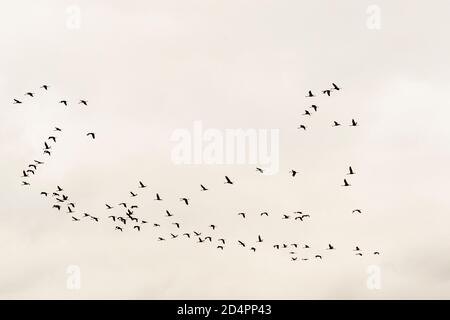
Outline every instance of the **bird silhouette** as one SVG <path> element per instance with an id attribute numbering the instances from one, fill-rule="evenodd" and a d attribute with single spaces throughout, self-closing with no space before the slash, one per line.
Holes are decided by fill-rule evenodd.
<path id="1" fill-rule="evenodd" d="M 241 246 L 245 247 L 245 245 L 242 241 L 238 240 L 238 242 Z"/>
<path id="2" fill-rule="evenodd" d="M 113 221 L 116 221 L 116 217 L 114 216 L 108 216 L 108 218 L 112 218 Z"/>
<path id="3" fill-rule="evenodd" d="M 171 224 L 175 225 L 177 228 L 180 228 L 180 224 L 176 222 Z"/>
<path id="4" fill-rule="evenodd" d="M 318 109 L 318 106 L 316 105 L 311 105 L 311 107 L 309 108 L 312 108 L 316 113 Z"/>
<path id="5" fill-rule="evenodd" d="M 341 186 L 347 187 L 348 186 L 352 186 L 346 181 L 348 180 L 344 179 L 344 185 Z"/>
<path id="6" fill-rule="evenodd" d="M 224 244 L 225 244 L 225 239 L 221 239 L 223 238 L 217 240 L 221 242 Z"/>
<path id="7" fill-rule="evenodd" d="M 165 239 L 161 237 L 158 237 L 158 241 L 165 241 Z"/>
<path id="8" fill-rule="evenodd" d="M 267 212 L 263 212 L 259 215 L 264 216 L 268 216 L 268 213 Z"/>
<path id="9" fill-rule="evenodd" d="M 278 249 L 281 247 L 278 245 L 274 245 L 273 248 Z"/>
<path id="10" fill-rule="evenodd" d="M 255 247 L 251 247 L 250 250 L 254 252 L 256 252 L 256 248 Z"/>
<path id="11" fill-rule="evenodd" d="M 222 246 L 217 246 L 217 249 L 219 249 L 223 250 L 225 248 Z"/>
<path id="12" fill-rule="evenodd" d="M 122 227 L 117 226 L 116 225 L 115 230 L 119 230 L 119 231 L 123 232 L 123 231 Z"/>
<path id="13" fill-rule="evenodd" d="M 225 184 L 233 184 L 233 183 L 229 178 L 228 176 L 225 176 L 226 181 Z"/>
<path id="14" fill-rule="evenodd" d="M 314 95 L 311 90 L 307 93 L 309 94 L 305 97 L 314 97 Z"/>
<path id="15" fill-rule="evenodd" d="M 33 168 L 35 171 L 37 168 L 37 166 L 33 164 L 28 165 L 29 168 Z"/>
<path id="16" fill-rule="evenodd" d="M 298 258 L 296 257 L 291 257 L 292 262 L 293 261 L 297 261 Z"/>
<path id="17" fill-rule="evenodd" d="M 354 255 L 363 256 L 363 254 L 359 252 Z"/>
<path id="18" fill-rule="evenodd" d="M 127 208 L 127 204 L 125 203 L 119 203 L 119 206 L 124 206 L 122 207 Z"/>
<path id="19" fill-rule="evenodd" d="M 360 213 L 363 212 L 359 209 L 355 209 L 351 212 L 354 213 Z"/>
<path id="20" fill-rule="evenodd" d="M 188 238 L 190 238 L 190 234 L 188 233 L 186 233 L 182 234 Z"/>
<path id="21" fill-rule="evenodd" d="M 91 136 L 92 138 L 93 139 L 97 138 L 96 137 L 95 133 L 91 132 L 87 134 L 87 136 Z"/>
<path id="22" fill-rule="evenodd" d="M 352 118 L 352 122 L 350 126 L 354 127 L 359 125 L 358 124 L 358 123 L 353 119 Z"/>
<path id="23" fill-rule="evenodd" d="M 52 209 L 53 208 L 54 208 L 58 210 L 59 212 L 61 208 L 61 206 L 59 205 L 53 205 Z"/>
<path id="24" fill-rule="evenodd" d="M 244 219 L 246 216 L 246 214 L 242 212 L 238 213 L 238 215 L 241 215 Z"/>
<path id="25" fill-rule="evenodd" d="M 141 229 L 141 227 L 136 225 L 137 226 L 133 226 L 133 229 L 137 229 L 139 232 Z"/>
<path id="26" fill-rule="evenodd" d="M 21 101 L 17 99 L 12 99 L 14 100 L 13 104 L 22 104 L 22 102 Z"/>
<path id="27" fill-rule="evenodd" d="M 34 160 L 35 163 L 39 165 L 43 164 L 45 163 L 37 160 Z"/>
<path id="28" fill-rule="evenodd" d="M 63 188 L 62 188 L 59 186 L 57 186 L 57 191 L 60 192 L 64 191 Z"/>
<path id="29" fill-rule="evenodd" d="M 336 121 L 334 121 L 333 127 L 336 127 L 342 125 Z"/>
<path id="30" fill-rule="evenodd" d="M 26 182 L 27 181 L 22 181 L 22 185 L 25 186 L 30 186 L 30 183 Z"/>
<path id="31" fill-rule="evenodd" d="M 62 132 L 61 131 L 63 130 L 58 127 L 55 127 L 54 131 Z"/>
<path id="32" fill-rule="evenodd" d="M 315 259 L 316 258 L 322 259 L 322 256 L 320 255 L 315 255 Z"/>
<path id="33" fill-rule="evenodd" d="M 139 182 L 139 188 L 145 188 L 148 186 L 144 185 L 140 180 Z"/>
<path id="34" fill-rule="evenodd" d="M 108 210 L 113 209 L 113 207 L 107 204 L 105 204 Z"/>
<path id="35" fill-rule="evenodd" d="M 216 229 L 216 226 L 212 224 L 208 227 L 211 227 L 213 231 L 214 230 Z"/>
<path id="36" fill-rule="evenodd" d="M 293 178 L 294 177 L 295 177 L 297 173 L 297 171 L 293 170 L 290 171 L 290 172 Z"/>
<path id="37" fill-rule="evenodd" d="M 354 250 L 355 251 L 360 251 L 360 249 L 357 245 Z"/>
<path id="38" fill-rule="evenodd" d="M 259 234 L 258 236 L 258 241 L 259 243 L 263 242 L 263 240 Z"/>
<path id="39" fill-rule="evenodd" d="M 46 192 L 42 192 L 39 194 L 43 195 L 47 197 L 48 195 L 48 193 Z"/>
<path id="40" fill-rule="evenodd" d="M 43 85 L 39 88 L 42 88 L 46 90 L 48 90 L 49 86 L 47 85 Z"/>
<path id="41" fill-rule="evenodd" d="M 67 105 L 67 100 L 60 100 L 59 103 L 64 104 L 66 107 Z"/>
<path id="42" fill-rule="evenodd" d="M 263 169 L 257 167 L 256 170 L 257 171 L 261 173 L 263 173 Z"/>
<path id="43" fill-rule="evenodd" d="M 139 194 L 134 193 L 130 191 L 131 197 L 135 197 Z"/>
<path id="44" fill-rule="evenodd" d="M 333 89 L 338 91 L 342 88 L 340 88 L 334 83 L 332 83 Z"/>
<path id="45" fill-rule="evenodd" d="M 83 105 L 87 106 L 87 100 L 81 100 L 80 99 L 79 104 L 83 104 Z"/>
<path id="46" fill-rule="evenodd" d="M 30 92 L 28 92 L 24 94 L 27 95 L 31 97 L 34 97 L 34 93 Z"/>
<path id="47" fill-rule="evenodd" d="M 47 138 L 49 139 L 47 140 L 53 140 L 56 144 L 56 137 L 52 136 L 51 136 Z"/>
<path id="48" fill-rule="evenodd" d="M 167 217 L 171 217 L 174 215 L 172 214 L 167 210 L 166 211 L 166 215 Z"/>
<path id="49" fill-rule="evenodd" d="M 351 175 L 355 174 L 351 166 L 349 166 L 349 173 L 346 174 Z"/>
<path id="50" fill-rule="evenodd" d="M 156 193 L 156 199 L 153 200 L 162 201 L 162 198 L 158 195 L 160 194 Z"/>
<path id="51" fill-rule="evenodd" d="M 304 110 L 306 111 L 301 115 L 306 115 L 311 116 L 311 114 L 308 110 Z"/>
<path id="52" fill-rule="evenodd" d="M 373 254 L 375 255 L 379 255 L 380 253 L 377 251 L 376 250 Z"/>
<path id="53" fill-rule="evenodd" d="M 49 150 L 52 148 L 46 143 L 48 142 L 44 142 L 44 143 L 45 150 Z"/>
<path id="54" fill-rule="evenodd" d="M 301 125 L 296 129 L 301 129 L 306 130 L 306 126 L 305 125 Z"/>
<path id="55" fill-rule="evenodd" d="M 96 222 L 97 222 L 100 220 L 96 217 L 90 216 L 90 218 Z"/>
<path id="56" fill-rule="evenodd" d="M 327 249 L 330 250 L 334 250 L 335 248 L 330 244 L 329 244 Z"/>
<path id="57" fill-rule="evenodd" d="M 282 219 L 288 219 L 291 217 L 289 216 L 285 214 L 284 213 Z"/>
<path id="58" fill-rule="evenodd" d="M 172 239 L 174 239 L 178 237 L 178 235 L 176 235 L 172 233 L 171 232 Z"/>
<path id="59" fill-rule="evenodd" d="M 207 191 L 208 190 L 205 186 L 201 184 L 200 187 L 201 185 L 201 191 Z"/>
<path id="60" fill-rule="evenodd" d="M 81 220 L 72 216 L 72 220 L 75 221 L 79 221 Z"/>
<path id="61" fill-rule="evenodd" d="M 184 201 L 187 206 L 189 203 L 188 201 L 190 200 L 187 198 L 180 198 L 180 201 Z"/>
<path id="62" fill-rule="evenodd" d="M 331 92 L 331 90 L 330 90 L 326 89 L 328 90 L 323 90 L 322 93 L 327 95 L 330 96 Z"/>

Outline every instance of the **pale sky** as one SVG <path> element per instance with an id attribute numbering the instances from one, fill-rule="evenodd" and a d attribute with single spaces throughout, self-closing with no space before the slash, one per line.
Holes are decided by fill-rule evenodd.
<path id="1" fill-rule="evenodd" d="M 445 35 L 450 26 L 448 1 L 346 1 L 188 0 L 150 1 L 5 1 L 0 12 L 0 165 L 0 299 L 61 299 L 337 299 L 450 298 L 450 250 L 448 181 L 450 176 L 448 109 L 450 43 Z M 279 172 L 273 175 L 259 175 L 254 164 L 238 165 L 175 164 L 171 157 L 175 143 L 170 139 L 176 130 L 193 130 L 195 120 L 219 133 L 234 129 L 279 130 L 278 152 Z M 150 221 L 138 232 L 129 227 L 121 234 L 107 216 L 124 212 L 117 207 L 121 201 L 139 205 L 135 216 Z M 64 206 L 60 213 L 51 208 L 55 198 L 40 196 L 41 191 L 53 192 L 58 184 L 76 205 L 76 217 L 86 212 L 100 218 L 99 224 L 86 219 L 73 223 Z M 29 180 L 32 186 L 21 186 L 21 171 L 36 159 L 45 162 Z M 214 237 L 211 244 L 182 239 L 181 233 L 195 230 Z M 52 156 L 43 155 L 43 145 L 55 126 L 63 128 L 52 148 Z M 76 266 L 80 272 L 80 289 L 67 288 L 68 266 Z M 273 243 L 309 244 L 311 248 L 274 250 Z M 284 213 L 295 217 L 294 210 L 311 214 L 304 222 L 280 219 Z M 334 82 L 342 88 L 327 97 L 319 93 Z M 367 284 L 375 267 L 380 286 L 372 289 Z M 313 103 L 320 107 L 310 118 L 301 114 Z M 374 9 L 379 11 L 379 29 L 371 29 Z M 218 237 L 228 239 L 223 252 L 216 249 Z M 235 185 L 224 185 L 224 175 L 231 177 Z M 348 188 L 340 187 L 345 177 L 353 184 Z M 350 165 L 356 170 L 355 176 L 345 176 Z M 318 94 L 314 99 L 305 98 L 309 89 Z M 355 256 L 354 247 L 359 245 L 364 256 Z M 79 98 L 88 100 L 87 108 L 77 104 Z M 191 199 L 188 207 L 179 200 L 180 196 Z M 70 102 L 68 108 L 57 103 L 64 98 Z M 85 136 L 89 131 L 97 134 L 95 141 Z M 291 168 L 300 171 L 294 179 L 289 174 Z M 348 127 L 352 118 L 358 121 L 358 127 Z M 172 232 L 181 234 L 176 240 L 169 239 Z M 325 250 L 330 242 L 337 248 L 333 251 Z M 343 124 L 336 129 L 331 126 L 334 120 Z M 238 247 L 237 240 L 245 241 L 246 248 Z M 33 98 L 23 95 L 29 91 L 37 93 Z M 137 189 L 140 180 L 149 187 Z M 308 126 L 306 131 L 296 129 L 301 124 Z M 290 250 L 299 260 L 290 261 Z M 157 191 L 164 200 L 154 201 Z M 245 221 L 236 213 L 247 212 Z M 176 216 L 164 217 L 165 209 Z M 210 189 L 201 193 L 200 183 Z M 105 202 L 116 207 L 106 211 Z M 170 223 L 180 222 L 182 231 Z M 321 261 L 314 258 L 315 253 L 324 256 Z M 140 194 L 131 199 L 130 190 Z M 256 244 L 258 234 L 265 242 Z M 363 214 L 351 214 L 358 207 Z M 15 97 L 24 103 L 12 104 Z M 48 92 L 39 86 L 49 84 Z M 266 210 L 270 217 L 259 217 Z M 215 232 L 207 226 L 217 224 Z M 159 235 L 168 239 L 158 243 Z"/>

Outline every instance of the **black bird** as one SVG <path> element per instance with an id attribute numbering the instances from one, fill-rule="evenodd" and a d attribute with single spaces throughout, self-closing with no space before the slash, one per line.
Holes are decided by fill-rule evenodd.
<path id="1" fill-rule="evenodd" d="M 53 205 L 52 209 L 53 208 L 55 208 L 59 210 L 61 209 L 60 205 Z"/>
<path id="2" fill-rule="evenodd" d="M 333 89 L 338 91 L 342 88 L 340 88 L 334 83 L 332 83 Z"/>
<path id="3" fill-rule="evenodd" d="M 57 127 L 56 126 L 54 131 L 62 132 L 61 131 L 63 130 Z"/>
<path id="4" fill-rule="evenodd" d="M 30 184 L 28 182 L 22 181 L 22 185 L 25 186 L 30 186 Z"/>
<path id="5" fill-rule="evenodd" d="M 52 148 L 46 143 L 48 142 L 44 142 L 45 151 L 46 150 L 48 150 Z"/>
<path id="6" fill-rule="evenodd" d="M 201 233 L 194 231 L 194 233 L 196 236 L 200 236 L 201 234 Z"/>
<path id="7" fill-rule="evenodd" d="M 342 125 L 336 121 L 334 121 L 333 127 L 336 127 Z"/>
<path id="8" fill-rule="evenodd" d="M 323 259 L 322 258 L 322 256 L 320 255 L 316 255 L 315 258 Z"/>
<path id="9" fill-rule="evenodd" d="M 295 257 L 291 257 L 292 262 L 293 261 L 295 261 L 299 258 Z"/>
<path id="10" fill-rule="evenodd" d="M 263 173 L 263 169 L 257 167 L 256 170 L 261 173 Z"/>
<path id="11" fill-rule="evenodd" d="M 91 216 L 87 213 L 83 213 L 83 217 L 89 217 Z"/>
<path id="12" fill-rule="evenodd" d="M 62 100 L 60 101 L 59 102 L 59 103 L 64 104 L 66 107 L 67 105 L 67 100 Z"/>
<path id="13" fill-rule="evenodd" d="M 328 246 L 328 250 L 332 250 L 335 249 L 330 243 Z"/>
<path id="14" fill-rule="evenodd" d="M 233 183 L 229 178 L 228 176 L 225 176 L 226 181 L 225 184 L 233 184 Z"/>
<path id="15" fill-rule="evenodd" d="M 355 174 L 351 166 L 349 167 L 349 171 L 348 175 L 352 175 Z"/>
<path id="16" fill-rule="evenodd" d="M 344 185 L 341 186 L 347 187 L 348 186 L 352 186 L 346 181 L 348 180 L 344 179 Z"/>
<path id="17" fill-rule="evenodd" d="M 238 243 L 244 247 L 245 247 L 245 245 L 242 241 L 238 240 Z"/>
<path id="18" fill-rule="evenodd" d="M 282 218 L 283 219 L 288 219 L 291 217 L 287 215 L 285 213 Z"/>
<path id="19" fill-rule="evenodd" d="M 157 198 L 153 200 L 156 200 L 161 201 L 162 200 L 157 192 L 156 197 Z"/>
<path id="20" fill-rule="evenodd" d="M 351 212 L 353 213 L 361 213 L 362 211 L 360 209 L 356 209 Z"/>
<path id="21" fill-rule="evenodd" d="M 317 105 L 313 105 L 309 108 L 312 108 L 316 113 L 318 109 L 318 106 Z"/>
<path id="22" fill-rule="evenodd" d="M 167 217 L 170 217 L 174 215 L 172 214 L 171 214 L 167 209 L 166 211 Z"/>
<path id="23" fill-rule="evenodd" d="M 29 169 L 25 172 L 30 173 L 34 175 L 35 173 L 33 170 Z"/>
<path id="24" fill-rule="evenodd" d="M 140 226 L 134 226 L 133 228 L 138 230 L 139 232 L 140 230 Z"/>
<path id="25" fill-rule="evenodd" d="M 116 221 L 116 217 L 114 216 L 108 216 L 108 218 L 112 218 L 113 221 Z"/>
<path id="26" fill-rule="evenodd" d="M 125 208 L 127 208 L 127 204 L 125 203 L 120 203 L 119 206 L 121 205 Z"/>
<path id="27" fill-rule="evenodd" d="M 175 225 L 177 228 L 180 228 L 180 224 L 176 222 L 171 224 Z"/>
<path id="28" fill-rule="evenodd" d="M 135 197 L 138 195 L 132 192 L 130 192 L 131 196 L 131 197 Z"/>
<path id="29" fill-rule="evenodd" d="M 278 245 L 274 245 L 273 248 L 278 249 L 281 247 Z"/>
<path id="30" fill-rule="evenodd" d="M 302 115 L 306 115 L 311 116 L 311 113 L 307 110 L 304 111 L 306 112 Z"/>
<path id="31" fill-rule="evenodd" d="M 98 218 L 96 217 L 90 216 L 92 220 L 95 220 L 93 221 L 98 222 Z M 89 216 L 89 215 L 88 214 L 88 216 Z"/>
<path id="32" fill-rule="evenodd" d="M 262 215 L 268 216 L 268 213 L 267 212 L 263 212 L 259 215 L 264 216 Z"/>
<path id="33" fill-rule="evenodd" d="M 28 92 L 24 94 L 27 95 L 31 97 L 34 97 L 34 93 L 30 92 Z"/>
<path id="34" fill-rule="evenodd" d="M 70 207 L 75 208 L 75 204 L 73 203 L 69 203 L 68 206 L 72 206 Z"/>
<path id="35" fill-rule="evenodd" d="M 172 239 L 174 239 L 178 237 L 178 235 L 175 235 L 171 233 Z"/>
<path id="36" fill-rule="evenodd" d="M 39 88 L 45 88 L 43 89 L 48 90 L 49 86 L 47 85 L 43 85 Z"/>
<path id="37" fill-rule="evenodd" d="M 83 105 L 87 106 L 87 100 L 81 100 L 80 99 L 79 104 L 83 104 Z"/>
<path id="38" fill-rule="evenodd" d="M 165 239 L 161 237 L 160 238 L 159 236 L 158 241 L 165 241 Z"/>
<path id="39" fill-rule="evenodd" d="M 263 242 L 263 240 L 259 234 L 258 236 L 258 241 L 259 243 Z"/>
<path id="40" fill-rule="evenodd" d="M 357 245 L 354 250 L 355 251 L 360 251 L 360 249 Z"/>
<path id="41" fill-rule="evenodd" d="M 59 194 L 55 192 L 51 195 L 55 196 L 59 196 Z"/>
<path id="42" fill-rule="evenodd" d="M 251 251 L 256 252 L 256 248 L 255 247 L 251 247 L 250 250 L 253 250 Z"/>
<path id="43" fill-rule="evenodd" d="M 116 218 L 124 224 L 126 224 L 126 220 L 122 217 L 120 217 Z"/>
<path id="44" fill-rule="evenodd" d="M 132 204 L 131 209 L 137 209 L 140 208 L 136 205 L 133 205 Z"/>
<path id="45" fill-rule="evenodd" d="M 47 150 L 44 150 L 44 154 L 48 154 L 50 157 L 51 153 L 51 152 Z"/>
<path id="46" fill-rule="evenodd" d="M 28 167 L 33 168 L 35 171 L 37 168 L 37 166 L 33 164 L 29 164 L 31 165 L 28 165 Z"/>
<path id="47" fill-rule="evenodd" d="M 93 132 L 89 133 L 88 132 L 87 136 L 91 136 L 93 140 L 94 138 L 95 140 L 95 133 L 91 133 Z"/>
<path id="48" fill-rule="evenodd" d="M 314 95 L 311 90 L 307 93 L 309 94 L 305 97 L 314 97 Z"/>
<path id="49" fill-rule="evenodd" d="M 80 221 L 80 220 L 72 216 L 73 221 Z"/>
<path id="50" fill-rule="evenodd" d="M 121 227 L 117 226 L 116 225 L 115 230 L 119 230 L 119 231 L 123 232 L 123 229 Z"/>
<path id="51" fill-rule="evenodd" d="M 198 239 L 198 243 L 202 243 L 205 241 L 203 240 L 199 237 Z"/>
<path id="52" fill-rule="evenodd" d="M 330 96 L 331 92 L 331 90 L 327 89 L 328 90 L 323 90 L 322 93 L 327 95 Z"/>
<path id="53" fill-rule="evenodd" d="M 225 244 L 225 239 L 218 239 L 218 241 L 223 242 L 221 243 Z"/>
<path id="54" fill-rule="evenodd" d="M 186 205 L 190 204 L 188 203 L 189 199 L 187 198 L 180 198 L 180 201 L 184 201 Z"/>
<path id="55" fill-rule="evenodd" d="M 153 226 L 156 227 L 160 227 L 160 225 L 156 223 L 154 223 Z"/>
<path id="56" fill-rule="evenodd" d="M 357 253 L 354 255 L 363 256 L 363 254 L 359 252 L 360 253 Z"/>
<path id="57" fill-rule="evenodd" d="M 353 119 L 352 118 L 352 123 L 353 124 L 349 125 L 354 127 L 358 125 L 356 121 Z"/>
<path id="58" fill-rule="evenodd" d="M 301 129 L 306 130 L 306 126 L 305 125 L 301 125 L 296 129 Z"/>
<path id="59" fill-rule="evenodd" d="M 305 244 L 303 248 L 307 249 L 310 248 L 309 246 Z"/>
<path id="60" fill-rule="evenodd" d="M 240 215 L 244 218 L 246 217 L 245 213 L 241 212 L 237 214 Z"/>
<path id="61" fill-rule="evenodd" d="M 290 244 L 296 248 L 299 246 L 295 243 L 294 244 Z"/>
<path id="62" fill-rule="evenodd" d="M 290 171 L 290 173 L 292 174 L 292 178 L 293 176 L 294 178 L 297 173 L 297 171 L 293 170 Z"/>
<path id="63" fill-rule="evenodd" d="M 379 255 L 380 253 L 377 251 L 376 250 L 373 254 L 375 255 Z"/>
<path id="64" fill-rule="evenodd" d="M 212 242 L 212 238 L 209 236 L 208 236 L 204 238 L 205 241 L 208 240 L 211 242 Z"/>
<path id="65" fill-rule="evenodd" d="M 306 217 L 311 217 L 307 214 L 305 215 L 297 216 L 295 219 L 295 220 L 300 219 L 300 221 L 304 221 L 302 220 Z"/>
<path id="66" fill-rule="evenodd" d="M 219 249 L 223 250 L 225 248 L 222 246 L 217 246 L 217 249 Z"/>
<path id="67" fill-rule="evenodd" d="M 107 204 L 105 204 L 108 210 L 109 209 L 113 209 L 113 207 Z"/>
<path id="68" fill-rule="evenodd" d="M 44 163 L 40 161 L 34 160 L 35 163 L 39 165 L 41 164 L 45 164 Z"/>
<path id="69" fill-rule="evenodd" d="M 48 193 L 46 192 L 42 192 L 39 194 L 43 195 L 47 197 L 48 195 Z"/>
<path id="70" fill-rule="evenodd" d="M 25 170 L 23 170 L 23 173 L 22 177 L 24 178 L 28 177 L 28 175 Z"/>
<path id="71" fill-rule="evenodd" d="M 59 186 L 57 186 L 57 191 L 60 192 L 65 191 Z"/>
<path id="72" fill-rule="evenodd" d="M 190 238 L 190 234 L 188 233 L 184 233 L 183 235 L 189 238 Z"/>
<path id="73" fill-rule="evenodd" d="M 200 185 L 202 190 L 200 191 L 207 191 L 208 190 L 204 185 Z"/>
<path id="74" fill-rule="evenodd" d="M 215 231 L 216 226 L 212 224 L 208 227 L 211 227 L 213 231 L 214 229 Z"/>
<path id="75" fill-rule="evenodd" d="M 68 208 L 68 213 L 73 213 L 73 211 L 69 205 Z"/>
<path id="76" fill-rule="evenodd" d="M 20 100 L 16 99 L 15 98 L 13 104 L 21 104 L 22 102 Z"/>
<path id="77" fill-rule="evenodd" d="M 53 140 L 56 144 L 56 137 L 52 136 L 51 136 L 47 139 L 49 140 Z"/>
<path id="78" fill-rule="evenodd" d="M 148 186 L 144 185 L 140 180 L 139 182 L 139 188 L 145 188 Z"/>

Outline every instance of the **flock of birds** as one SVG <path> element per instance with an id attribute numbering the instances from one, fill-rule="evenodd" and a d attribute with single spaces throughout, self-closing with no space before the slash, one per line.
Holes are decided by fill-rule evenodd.
<path id="1" fill-rule="evenodd" d="M 66 212 L 73 222 L 89 221 L 95 223 L 106 221 L 110 223 L 117 232 L 131 231 L 140 232 L 148 226 L 161 231 L 165 225 L 170 228 L 170 232 L 162 233 L 155 239 L 160 242 L 182 238 L 194 240 L 198 243 L 211 244 L 216 250 L 224 250 L 228 247 L 234 245 L 253 252 L 260 250 L 261 244 L 265 242 L 262 235 L 258 234 L 252 242 L 246 242 L 241 239 L 231 239 L 219 234 L 221 227 L 213 223 L 205 224 L 204 230 L 188 230 L 176 215 L 168 209 L 164 209 L 164 213 L 158 218 L 165 219 L 164 223 L 157 221 L 150 222 L 144 217 L 138 215 L 139 207 L 136 200 L 147 196 L 143 192 L 148 192 L 148 186 L 141 180 L 136 185 L 137 190 L 129 191 L 129 198 L 116 204 L 106 203 L 104 209 L 106 213 L 103 217 L 79 210 L 75 202 L 68 196 L 63 187 L 59 186 L 50 191 L 41 191 L 40 194 L 44 197 L 51 200 L 51 208 L 60 212 Z M 274 243 L 270 246 L 275 250 L 283 250 L 288 252 L 291 261 L 306 261 L 311 259 L 322 260 L 325 255 L 318 250 L 332 251 L 337 249 L 330 242 L 326 248 L 312 248 L 310 244 L 288 243 Z M 31 187 L 31 178 L 37 173 L 39 167 L 45 165 L 45 161 L 39 160 L 33 160 L 22 172 L 22 185 Z M 52 152 L 63 129 L 55 127 L 52 134 L 43 142 L 43 156 L 51 156 Z M 291 214 L 280 214 L 278 219 L 296 222 L 307 222 L 311 217 L 310 213 L 305 213 L 301 211 L 296 211 Z M 332 88 L 323 90 L 322 94 L 330 97 L 332 92 L 342 89 L 332 82 Z M 234 185 L 235 181 L 228 176 L 224 176 L 224 185 Z M 354 255 L 363 257 L 363 251 L 357 245 L 353 250 Z M 165 200 L 160 193 L 154 192 L 154 201 L 163 202 Z M 186 197 L 180 197 L 179 201 L 188 207 L 191 200 Z M 258 216 L 262 219 L 266 219 L 274 214 L 267 212 L 261 212 Z M 299 172 L 292 168 L 288 173 L 294 180 Z M 350 165 L 346 175 L 351 176 L 357 174 Z M 246 212 L 238 212 L 237 216 L 242 219 L 246 219 L 248 215 Z M 201 193 L 211 190 L 203 184 L 199 184 Z M 80 99 L 78 103 L 84 107 L 88 106 L 87 100 Z M 351 187 L 350 183 L 344 177 L 342 187 Z M 26 92 L 25 97 L 34 98 L 36 94 L 32 92 Z M 363 214 L 362 209 L 354 209 L 351 214 Z M 90 132 L 85 135 L 95 140 L 95 132 Z M 68 100 L 64 99 L 58 102 L 64 106 L 68 106 Z M 13 98 L 13 104 L 23 104 L 21 100 Z M 352 118 L 350 126 L 355 127 L 359 124 Z M 47 84 L 40 87 L 45 92 L 50 88 Z M 257 167 L 256 172 L 263 175 L 264 169 Z M 314 104 L 309 108 L 317 112 L 318 106 Z M 315 96 L 311 90 L 306 97 L 311 98 Z M 379 251 L 372 251 L 367 254 L 380 255 Z M 311 116 L 310 110 L 305 110 L 304 115 Z M 333 127 L 341 126 L 338 122 L 334 121 Z M 299 129 L 307 130 L 305 125 L 301 125 Z M 302 249 L 301 256 L 299 258 L 299 249 Z"/>

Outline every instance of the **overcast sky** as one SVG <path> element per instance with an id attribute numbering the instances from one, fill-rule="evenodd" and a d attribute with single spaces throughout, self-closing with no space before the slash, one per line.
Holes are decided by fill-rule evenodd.
<path id="1" fill-rule="evenodd" d="M 99 298 L 175 299 L 256 298 L 266 299 L 341 298 L 358 299 L 403 298 L 450 298 L 449 179 L 449 49 L 449 1 L 344 1 L 193 0 L 143 1 L 16 1 L 3 4 L 0 14 L 0 171 L 0 298 L 53 298 L 64 299 Z M 254 165 L 180 165 L 172 162 L 173 133 L 182 128 L 192 132 L 196 120 L 204 127 L 224 132 L 229 129 L 279 130 L 278 150 L 279 172 L 273 175 L 259 175 Z M 136 215 L 151 222 L 138 232 L 128 227 L 123 233 L 114 230 L 104 203 L 116 206 L 121 201 L 139 205 Z M 76 205 L 77 217 L 84 211 L 100 218 L 99 224 L 87 220 L 72 222 L 64 207 L 60 213 L 51 208 L 53 202 L 38 193 L 54 191 L 58 184 Z M 156 239 L 179 231 L 168 221 L 178 221 L 186 232 L 198 231 L 229 240 L 223 253 L 212 245 L 177 239 L 160 243 Z M 309 243 L 312 251 L 296 250 L 299 261 L 291 261 L 287 250 L 279 252 L 272 248 L 273 243 Z M 21 171 L 35 159 L 46 161 L 30 179 L 30 187 L 21 187 Z M 63 128 L 49 158 L 42 154 L 43 143 L 56 126 Z M 67 289 L 67 267 L 78 266 L 82 282 L 79 289 Z M 372 291 L 367 285 L 371 266 L 380 271 L 381 287 Z M 302 210 L 312 217 L 304 222 L 280 220 L 282 215 Z M 330 86 L 333 81 L 343 88 L 327 97 L 319 93 Z M 301 116 L 312 102 L 320 107 L 311 117 Z M 225 174 L 236 182 L 232 186 L 223 184 Z M 355 245 L 363 249 L 363 257 L 353 255 Z M 350 165 L 357 171 L 353 177 L 345 176 Z M 318 93 L 318 98 L 305 98 L 308 90 Z M 342 188 L 343 178 L 351 180 L 352 187 Z M 140 179 L 149 186 L 144 191 L 137 188 Z M 76 104 L 80 98 L 88 100 L 87 108 Z M 288 175 L 291 168 L 300 171 L 294 179 Z M 179 200 L 180 196 L 191 199 L 188 207 Z M 324 250 L 330 242 L 337 247 L 333 252 Z M 246 249 L 237 246 L 238 239 L 248 243 Z M 355 207 L 364 210 L 362 215 L 350 213 Z M 95 141 L 85 136 L 89 131 L 97 134 Z M 63 98 L 70 102 L 67 108 L 57 102 Z M 166 209 L 176 215 L 172 218 L 163 217 Z M 132 200 L 128 191 L 136 191 L 140 195 Z M 353 117 L 359 124 L 354 128 L 348 126 Z M 255 243 L 259 234 L 265 239 L 262 245 Z M 236 215 L 239 211 L 248 213 L 245 220 Z M 24 96 L 27 91 L 37 92 L 34 98 Z M 258 215 L 263 211 L 270 212 L 266 220 Z M 314 260 L 314 253 L 323 255 L 323 261 Z M 157 191 L 165 200 L 153 201 Z M 343 124 L 338 128 L 330 127 L 335 120 Z M 216 231 L 207 230 L 210 223 L 218 226 Z M 47 92 L 38 87 L 44 84 L 51 85 Z M 19 105 L 12 104 L 14 97 L 24 102 Z M 308 126 L 306 131 L 296 129 L 301 124 Z M 200 184 L 211 189 L 201 193 Z M 160 229 L 151 227 L 156 222 L 162 225 Z M 248 250 L 258 244 L 256 253 Z"/>

